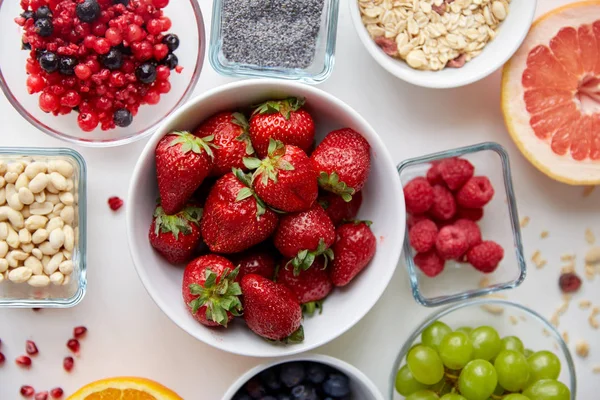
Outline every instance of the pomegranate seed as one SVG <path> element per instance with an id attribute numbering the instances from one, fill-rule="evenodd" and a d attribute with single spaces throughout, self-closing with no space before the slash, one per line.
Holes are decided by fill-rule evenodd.
<path id="1" fill-rule="evenodd" d="M 83 326 L 79 326 L 74 328 L 73 334 L 75 338 L 79 338 L 87 333 L 87 328 Z"/>
<path id="2" fill-rule="evenodd" d="M 32 308 L 32 311 L 37 312 L 41 311 L 41 308 Z"/>
<path id="3" fill-rule="evenodd" d="M 23 385 L 20 389 L 20 394 L 24 397 L 29 398 L 33 396 L 35 392 L 35 389 L 31 386 L 27 385 Z"/>
<path id="4" fill-rule="evenodd" d="M 78 353 L 80 349 L 80 344 L 78 340 L 76 339 L 70 339 L 67 343 L 67 347 L 74 353 Z"/>
<path id="5" fill-rule="evenodd" d="M 30 357 L 22 355 L 22 356 L 17 357 L 15 360 L 16 364 L 21 367 L 27 367 L 31 366 L 32 362 Z"/>
<path id="6" fill-rule="evenodd" d="M 4 363 L 6 358 L 5 358 L 4 354 L 0 352 L 0 365 Z"/>
<path id="7" fill-rule="evenodd" d="M 47 400 L 48 398 L 48 392 L 46 391 L 42 391 L 44 392 L 39 392 L 35 394 L 34 399 L 35 400 Z"/>
<path id="8" fill-rule="evenodd" d="M 123 200 L 116 196 L 115 196 L 108 198 L 108 203 L 111 210 L 116 211 L 122 207 L 124 203 Z"/>
<path id="9" fill-rule="evenodd" d="M 32 340 L 27 340 L 26 343 L 26 353 L 29 355 L 34 355 L 38 353 L 39 352 L 35 342 L 31 341 Z"/>
<path id="10" fill-rule="evenodd" d="M 559 282 L 559 286 L 561 290 L 565 293 L 572 293 L 577 291 L 580 289 L 582 282 L 580 277 L 574 273 L 565 273 L 560 275 Z"/>
<path id="11" fill-rule="evenodd" d="M 50 391 L 50 397 L 54 399 L 58 399 L 62 397 L 64 393 L 62 388 L 58 387 L 51 390 Z"/>
<path id="12" fill-rule="evenodd" d="M 63 361 L 63 367 L 65 370 L 65 371 L 69 372 L 73 369 L 74 365 L 74 361 L 73 357 L 69 356 L 67 357 L 65 357 Z"/>

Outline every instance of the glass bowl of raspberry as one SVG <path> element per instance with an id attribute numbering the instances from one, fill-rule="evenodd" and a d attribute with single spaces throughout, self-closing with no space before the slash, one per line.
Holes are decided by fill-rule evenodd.
<path id="1" fill-rule="evenodd" d="M 4 33 L 0 40 L 0 86 L 10 103 L 30 123 L 47 134 L 69 142 L 91 147 L 108 147 L 126 144 L 145 137 L 154 131 L 158 124 L 188 99 L 196 86 L 204 60 L 205 33 L 203 19 L 198 3 L 193 0 L 176 1 L 162 0 L 30 0 L 12 1 L 0 0 L 0 23 Z"/>
<path id="2" fill-rule="evenodd" d="M 488 142 L 405 160 L 397 167 L 404 190 L 407 213 L 407 229 L 404 244 L 404 257 L 414 298 L 422 305 L 432 307 L 490 294 L 519 286 L 526 276 L 526 263 L 524 258 L 518 214 L 515 198 L 508 155 L 505 149 L 497 143 Z"/>

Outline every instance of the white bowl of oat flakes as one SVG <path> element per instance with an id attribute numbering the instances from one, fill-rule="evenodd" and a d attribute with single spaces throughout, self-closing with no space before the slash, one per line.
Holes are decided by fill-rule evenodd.
<path id="1" fill-rule="evenodd" d="M 352 19 L 360 39 L 368 51 L 381 66 L 400 79 L 419 86 L 434 88 L 449 88 L 467 85 L 488 76 L 503 65 L 517 50 L 526 36 L 533 20 L 536 8 L 536 0 L 349 0 Z"/>

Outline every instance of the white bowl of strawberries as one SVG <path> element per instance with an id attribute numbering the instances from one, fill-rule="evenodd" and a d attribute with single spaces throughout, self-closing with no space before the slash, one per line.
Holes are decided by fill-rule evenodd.
<path id="1" fill-rule="evenodd" d="M 391 279 L 400 255 L 405 226 L 405 210 L 402 190 L 395 166 L 381 139 L 362 117 L 339 99 L 309 85 L 271 80 L 245 80 L 217 88 L 194 99 L 163 122 L 142 153 L 134 171 L 129 194 L 127 222 L 131 253 L 140 278 L 157 305 L 180 327 L 199 340 L 226 351 L 247 356 L 266 357 L 289 355 L 309 350 L 333 340 L 356 324 L 375 304 Z"/>

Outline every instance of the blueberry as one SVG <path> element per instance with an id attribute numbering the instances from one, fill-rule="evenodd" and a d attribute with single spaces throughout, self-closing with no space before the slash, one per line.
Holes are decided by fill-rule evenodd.
<path id="1" fill-rule="evenodd" d="M 308 384 L 302 384 L 294 387 L 291 392 L 293 400 L 319 400 L 316 392 L 315 388 Z"/>
<path id="2" fill-rule="evenodd" d="M 279 380 L 278 375 L 275 369 L 271 368 L 262 372 L 259 376 L 262 381 L 267 388 L 274 391 L 280 390 L 282 386 Z"/>
<path id="3" fill-rule="evenodd" d="M 120 127 L 125 127 L 129 126 L 132 122 L 133 118 L 131 112 L 126 109 L 119 109 L 114 112 L 113 117 L 114 124 Z"/>
<path id="4" fill-rule="evenodd" d="M 29 19 L 34 18 L 35 15 L 33 11 L 29 10 L 27 10 L 20 14 L 20 16 L 26 19 Z"/>
<path id="5" fill-rule="evenodd" d="M 163 64 L 169 67 L 171 70 L 176 68 L 178 64 L 178 59 L 176 55 L 172 53 L 171 53 L 167 55 L 163 61 L 162 59 L 162 64 Z"/>
<path id="6" fill-rule="evenodd" d="M 135 71 L 136 76 L 139 81 L 146 84 L 150 84 L 156 80 L 156 67 L 150 63 L 146 62 L 137 67 Z"/>
<path id="7" fill-rule="evenodd" d="M 238 392 L 233 398 L 233 400 L 252 400 L 252 399 L 249 395 L 244 393 Z"/>
<path id="8" fill-rule="evenodd" d="M 109 52 L 101 57 L 101 61 L 104 66 L 110 70 L 114 70 L 118 69 L 122 66 L 123 60 L 122 53 L 118 49 L 113 47 L 109 51 Z"/>
<path id="9" fill-rule="evenodd" d="M 350 389 L 349 382 L 348 378 L 344 375 L 337 373 L 335 373 L 330 375 L 328 379 L 324 382 L 322 386 L 323 390 L 327 395 L 335 397 L 342 397 L 350 394 Z"/>
<path id="10" fill-rule="evenodd" d="M 305 373 L 303 364 L 299 363 L 287 363 L 282 366 L 280 372 L 280 380 L 286 387 L 290 388 L 299 384 L 305 379 Z"/>
<path id="11" fill-rule="evenodd" d="M 98 18 L 101 13 L 101 9 L 99 5 L 96 0 L 84 0 L 84 2 L 78 4 L 76 8 L 76 13 L 79 19 L 84 22 L 92 22 Z"/>
<path id="12" fill-rule="evenodd" d="M 34 24 L 35 30 L 36 33 L 43 37 L 47 37 L 52 35 L 53 31 L 53 24 L 51 20 L 47 18 L 41 18 L 36 20 Z"/>
<path id="13" fill-rule="evenodd" d="M 132 55 L 132 52 L 131 47 L 127 46 L 125 46 L 121 43 L 115 47 L 114 48 L 120 51 L 122 55 Z"/>
<path id="14" fill-rule="evenodd" d="M 41 68 L 45 71 L 49 73 L 55 72 L 58 68 L 59 64 L 59 59 L 54 53 L 50 52 L 43 52 L 39 57 L 39 61 Z"/>
<path id="15" fill-rule="evenodd" d="M 280 393 L 279 395 L 278 393 L 276 399 L 279 400 L 293 400 L 291 396 L 291 395 L 284 393 Z"/>
<path id="16" fill-rule="evenodd" d="M 270 395 L 263 397 L 259 400 L 277 400 L 276 398 Z"/>
<path id="17" fill-rule="evenodd" d="M 31 50 L 31 45 L 28 43 L 26 43 L 22 41 L 21 49 L 24 50 Z"/>
<path id="18" fill-rule="evenodd" d="M 129 4 L 129 0 L 113 0 L 113 4 L 122 4 L 126 6 Z"/>
<path id="19" fill-rule="evenodd" d="M 172 52 L 176 50 L 179 46 L 180 42 L 178 36 L 174 34 L 168 34 L 164 36 L 163 41 L 162 39 L 163 44 L 166 44 L 170 52 Z"/>
<path id="20" fill-rule="evenodd" d="M 36 11 L 34 17 L 35 19 L 50 18 L 52 17 L 52 12 L 49 7 L 44 5 L 44 6 L 39 7 Z"/>
<path id="21" fill-rule="evenodd" d="M 307 377 L 308 381 L 315 384 L 319 384 L 323 382 L 326 378 L 327 372 L 325 368 L 322 364 L 314 363 L 310 363 L 307 368 Z"/>
<path id="22" fill-rule="evenodd" d="M 259 399 L 267 394 L 266 390 L 259 380 L 258 380 L 254 378 L 249 381 L 245 384 L 245 389 L 249 396 L 254 399 Z"/>
<path id="23" fill-rule="evenodd" d="M 77 64 L 77 62 L 76 58 L 67 56 L 64 56 L 59 58 L 59 66 L 58 68 L 60 73 L 64 75 L 73 75 L 74 73 L 74 69 Z"/>

